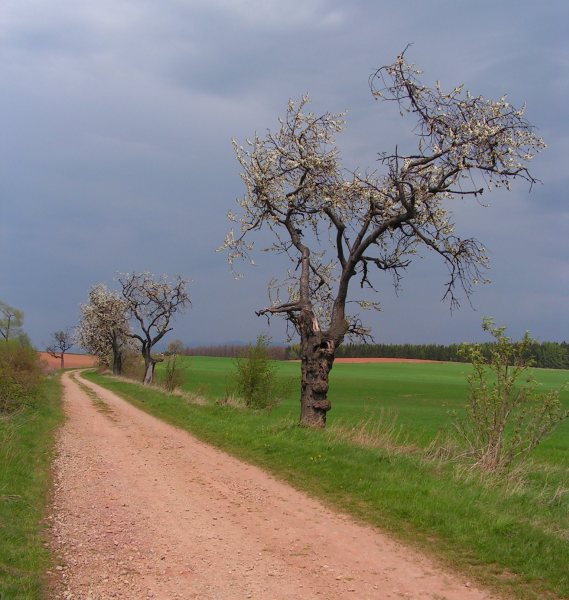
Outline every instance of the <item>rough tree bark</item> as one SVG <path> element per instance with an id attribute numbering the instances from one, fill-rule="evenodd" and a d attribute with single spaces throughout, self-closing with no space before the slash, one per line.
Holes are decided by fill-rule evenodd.
<path id="1" fill-rule="evenodd" d="M 151 354 L 151 347 L 145 346 L 142 350 L 142 355 L 144 359 L 145 367 L 143 382 L 145 386 L 146 385 L 152 384 L 153 380 L 155 367 L 158 362 L 162 362 L 162 360 L 154 357 Z"/>
<path id="2" fill-rule="evenodd" d="M 113 365 L 112 369 L 114 375 L 121 375 L 122 373 L 122 354 L 119 350 L 119 352 L 114 352 L 113 357 Z"/>
<path id="3" fill-rule="evenodd" d="M 146 386 L 153 382 L 154 371 L 156 362 L 152 357 L 148 355 L 144 355 L 145 367 L 145 372 L 143 382 Z"/>
<path id="4" fill-rule="evenodd" d="M 328 380 L 335 356 L 336 343 L 314 328 L 316 321 L 310 314 L 300 316 L 301 326 L 301 396 L 300 400 L 301 408 L 300 422 L 304 425 L 319 428 L 325 427 L 327 413 L 331 408 L 331 404 L 327 397 L 329 387 Z"/>

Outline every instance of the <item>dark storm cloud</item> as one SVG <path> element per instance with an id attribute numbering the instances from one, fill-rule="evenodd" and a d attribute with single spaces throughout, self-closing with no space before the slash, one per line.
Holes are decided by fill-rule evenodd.
<path id="1" fill-rule="evenodd" d="M 569 92 L 569 46 L 564 28 L 569 16 L 566 3 L 409 1 L 399 3 L 247 0 L 168 0 L 164 1 L 104 0 L 94 3 L 71 0 L 7 0 L 0 9 L 0 111 L 3 135 L 0 160 L 0 298 L 26 311 L 26 327 L 37 345 L 47 341 L 50 332 L 73 323 L 92 283 L 111 280 L 117 271 L 146 270 L 184 274 L 192 279 L 193 310 L 178 324 L 177 336 L 187 340 L 252 339 L 268 326 L 252 313 L 266 302 L 266 282 L 274 273 L 271 258 L 262 254 L 243 280 L 234 282 L 221 255 L 214 253 L 228 226 L 224 215 L 243 190 L 230 142 L 275 127 L 288 99 L 309 91 L 315 111 L 348 109 L 347 128 L 338 141 L 347 166 L 378 169 L 377 153 L 413 143 L 412 123 L 400 117 L 395 107 L 373 102 L 366 79 L 412 41 L 408 56 L 424 69 L 427 84 L 439 79 L 446 88 L 464 82 L 473 92 L 495 97 L 507 92 L 514 106 L 527 102 L 527 114 L 550 146 L 534 163 L 535 175 L 545 182 L 531 191 L 521 184 L 510 194 L 488 194 L 488 210 L 468 202 L 456 204 L 457 230 L 480 237 L 492 252 L 491 286 L 483 286 L 474 296 L 475 313 L 464 302 L 462 310 L 452 315 L 440 301 L 445 271 L 432 257 L 417 262 L 407 275 L 399 298 L 394 295 L 386 278 L 380 296 L 385 313 L 369 317 L 378 339 L 390 341 L 455 341 L 478 335 L 481 315 L 488 314 L 517 330 L 528 328 L 543 339 L 569 337 L 566 310 L 569 282 L 568 206 L 566 197 L 569 138 L 566 99 Z M 280 340 L 284 328 L 272 326 L 272 335 Z"/>

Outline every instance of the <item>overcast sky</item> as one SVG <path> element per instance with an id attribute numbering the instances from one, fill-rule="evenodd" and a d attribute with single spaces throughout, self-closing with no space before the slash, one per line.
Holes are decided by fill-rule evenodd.
<path id="1" fill-rule="evenodd" d="M 257 318 L 253 312 L 267 304 L 266 282 L 277 273 L 271 256 L 262 255 L 241 281 L 235 281 L 222 255 L 215 252 L 229 226 L 225 215 L 244 191 L 230 142 L 276 126 L 288 100 L 309 91 L 314 112 L 347 110 L 347 129 L 338 140 L 345 165 L 362 168 L 373 167 L 378 153 L 411 142 L 412 121 L 402 119 L 394 106 L 373 101 L 367 79 L 376 68 L 391 61 L 409 43 L 414 43 L 406 57 L 424 70 L 424 81 L 450 88 L 461 82 L 474 93 L 497 98 L 506 92 L 514 105 L 527 104 L 526 118 L 536 126 L 549 147 L 533 162 L 532 171 L 544 183 L 531 189 L 520 182 L 512 192 L 485 195 L 486 209 L 471 199 L 456 204 L 457 232 L 476 236 L 490 249 L 492 283 L 477 289 L 471 303 L 452 313 L 441 301 L 446 271 L 433 256 L 415 262 L 396 297 L 386 276 L 378 296 L 384 311 L 366 318 L 378 342 L 456 342 L 480 338 L 480 318 L 491 315 L 517 337 L 526 329 L 541 340 L 569 340 L 569 117 L 569 4 L 565 0 L 527 1 L 402 0 L 398 2 L 311 0 L 2 0 L 0 8 L 0 299 L 25 311 L 25 328 L 38 348 L 47 345 L 52 331 L 75 325 L 91 284 L 112 281 L 118 271 L 145 271 L 183 275 L 191 280 L 192 309 L 176 321 L 174 336 L 188 343 L 252 340 L 263 331 L 279 342 L 285 338 L 282 323 Z"/>

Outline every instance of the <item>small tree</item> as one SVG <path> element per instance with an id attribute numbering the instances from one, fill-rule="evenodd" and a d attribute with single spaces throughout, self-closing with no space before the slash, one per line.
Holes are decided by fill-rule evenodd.
<path id="1" fill-rule="evenodd" d="M 356 278 L 361 288 L 374 289 L 373 271 L 391 274 L 396 286 L 403 272 L 422 248 L 436 252 L 449 268 L 444 297 L 457 307 L 456 288 L 461 288 L 468 297 L 487 265 L 486 250 L 478 240 L 458 236 L 447 203 L 454 198 L 476 198 L 486 189 L 509 187 L 516 178 L 535 182 L 524 164 L 545 145 L 525 119 L 523 109 L 516 109 L 503 97 L 495 101 L 465 93 L 461 85 L 445 93 L 438 84 L 429 88 L 418 79 L 420 71 L 401 54 L 394 63 L 381 68 L 370 77 L 372 95 L 378 100 L 394 102 L 402 113 L 414 116 L 417 147 L 406 154 L 398 150 L 380 155 L 384 173 L 354 173 L 342 168 L 334 137 L 344 128 L 344 114 L 325 113 L 319 116 L 306 111 L 308 97 L 290 103 L 278 130 L 248 141 L 245 148 L 234 142 L 236 156 L 243 170 L 242 175 L 246 190 L 237 215 L 229 212 L 228 218 L 238 226 L 239 232 L 229 231 L 221 248 L 227 251 L 230 265 L 239 259 L 249 259 L 254 246 L 251 236 L 266 228 L 272 235 L 272 251 L 286 255 L 292 263 L 287 275 L 269 284 L 270 305 L 256 314 L 285 317 L 300 336 L 301 374 L 301 423 L 322 428 L 331 405 L 327 397 L 329 375 L 337 349 L 347 335 L 365 336 L 367 332 L 357 315 L 347 313 L 350 285 Z M 361 308 L 376 306 L 364 297 L 358 301 Z"/>
<path id="2" fill-rule="evenodd" d="M 55 358 L 60 360 L 60 368 L 64 369 L 64 358 L 65 354 L 74 344 L 73 334 L 68 330 L 60 330 L 62 331 L 57 331 L 52 334 L 53 342 L 46 348 L 46 352 Z"/>
<path id="3" fill-rule="evenodd" d="M 113 374 L 120 375 L 122 371 L 123 354 L 131 343 L 129 323 L 127 317 L 127 303 L 118 293 L 108 290 L 104 284 L 98 284 L 91 288 L 87 303 L 81 305 L 81 320 L 77 332 L 77 339 L 82 348 L 98 357 L 100 364 L 112 363 Z"/>
<path id="4" fill-rule="evenodd" d="M 170 355 L 180 355 L 184 353 L 185 347 L 182 341 L 178 339 L 169 342 L 166 350 L 165 354 Z"/>
<path id="5" fill-rule="evenodd" d="M 532 361 L 528 359 L 533 341 L 527 331 L 521 341 L 515 342 L 505 335 L 505 327 L 495 327 L 492 320 L 485 318 L 483 322 L 483 329 L 492 335 L 494 342 L 489 349 L 489 358 L 485 358 L 480 345 L 465 345 L 460 352 L 472 363 L 473 371 L 467 378 L 470 390 L 469 401 L 466 408 L 466 419 L 455 422 L 456 428 L 463 442 L 467 443 L 468 453 L 481 468 L 492 471 L 508 467 L 514 460 L 531 452 L 554 427 L 569 416 L 569 411 L 564 409 L 559 399 L 559 391 L 539 392 L 530 368 Z"/>
<path id="6" fill-rule="evenodd" d="M 21 332 L 21 327 L 23 323 L 24 313 L 20 310 L 12 307 L 0 300 L 0 335 L 5 341 L 18 336 Z"/>
<path id="7" fill-rule="evenodd" d="M 138 331 L 128 333 L 129 337 L 138 341 L 145 364 L 144 384 L 152 384 L 155 364 L 161 360 L 152 356 L 152 348 L 171 330 L 170 323 L 176 312 L 184 309 L 190 302 L 186 289 L 187 281 L 176 275 L 171 283 L 165 275 L 158 279 L 148 272 L 143 273 L 119 274 L 118 281 L 121 286 L 122 296 L 126 303 L 128 315 L 137 327 Z"/>
<path id="8" fill-rule="evenodd" d="M 177 362 L 178 356 L 174 353 L 168 355 L 165 361 L 163 372 L 159 383 L 170 393 L 174 391 L 183 384 L 184 378 Z"/>
<path id="9" fill-rule="evenodd" d="M 242 398 L 246 406 L 252 408 L 270 408 L 278 403 L 278 394 L 276 382 L 276 370 L 270 359 L 269 346 L 270 339 L 265 336 L 259 335 L 255 345 L 248 346 L 242 357 L 236 360 L 236 371 L 235 378 L 237 395 Z"/>

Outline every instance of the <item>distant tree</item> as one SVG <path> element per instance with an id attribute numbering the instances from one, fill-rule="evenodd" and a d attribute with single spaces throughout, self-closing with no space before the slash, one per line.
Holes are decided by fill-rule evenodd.
<path id="1" fill-rule="evenodd" d="M 535 362 L 536 366 L 547 368 L 563 369 L 569 367 L 569 354 L 566 349 L 560 344 L 553 342 L 544 342 L 540 344 L 533 344 L 532 353 L 535 358 Z"/>
<path id="2" fill-rule="evenodd" d="M 229 345 L 219 345 L 191 347 L 184 348 L 184 354 L 188 356 L 204 356 L 225 357 L 240 358 L 249 346 L 235 344 Z M 280 346 L 268 345 L 267 350 L 271 360 L 289 360 L 291 353 L 291 349 L 286 346 Z"/>
<path id="3" fill-rule="evenodd" d="M 21 327 L 23 323 L 24 314 L 21 310 L 14 308 L 0 300 L 0 335 L 4 340 L 8 340 L 18 336 L 21 332 Z"/>
<path id="4" fill-rule="evenodd" d="M 84 349 L 98 358 L 101 364 L 112 364 L 113 374 L 120 375 L 122 371 L 123 352 L 132 344 L 129 322 L 127 316 L 127 302 L 116 292 L 111 291 L 103 284 L 99 284 L 92 287 L 89 293 L 88 303 L 81 305 L 81 319 L 76 335 L 79 345 Z"/>
<path id="5" fill-rule="evenodd" d="M 495 101 L 464 93 L 461 85 L 445 93 L 438 84 L 428 88 L 418 78 L 420 71 L 406 61 L 404 51 L 394 63 L 380 68 L 369 78 L 374 99 L 395 102 L 402 114 L 414 115 L 418 146 L 407 154 L 399 150 L 380 155 L 384 174 L 348 172 L 341 165 L 334 137 L 344 128 L 344 113 L 316 115 L 306 111 L 308 97 L 290 103 L 278 130 L 248 141 L 245 148 L 233 141 L 246 190 L 237 215 L 229 212 L 228 218 L 238 225 L 239 232 L 229 231 L 221 248 L 227 251 L 230 265 L 239 259 L 249 260 L 254 246 L 251 235 L 267 228 L 272 235 L 272 251 L 286 255 L 293 264 L 284 278 L 269 285 L 270 305 L 258 311 L 257 315 L 284 316 L 300 336 L 301 374 L 301 424 L 323 428 L 331 404 L 327 397 L 329 374 L 337 349 L 346 336 L 365 336 L 367 332 L 357 315 L 347 314 L 350 285 L 355 278 L 361 287 L 374 290 L 373 270 L 391 274 L 395 285 L 414 257 L 424 248 L 437 253 L 449 269 L 443 297 L 458 306 L 457 287 L 469 296 L 487 266 L 486 250 L 478 240 L 455 235 L 453 219 L 446 203 L 455 198 L 477 198 L 487 188 L 508 188 L 515 179 L 536 182 L 524 164 L 545 145 L 525 119 L 523 109 L 516 109 L 503 97 Z M 375 306 L 364 299 L 357 302 L 362 309 Z"/>
<path id="6" fill-rule="evenodd" d="M 60 360 L 60 368 L 64 369 L 64 358 L 65 354 L 74 344 L 73 334 L 68 330 L 60 330 L 62 331 L 57 331 L 52 334 L 52 343 L 46 348 L 46 352 L 55 358 Z"/>
<path id="7" fill-rule="evenodd" d="M 191 303 L 186 289 L 187 281 L 176 275 L 171 283 L 165 275 L 158 279 L 147 271 L 143 273 L 124 273 L 119 275 L 118 281 L 121 286 L 121 292 L 126 304 L 128 316 L 136 326 L 138 331 L 128 333 L 129 337 L 138 340 L 145 365 L 144 385 L 152 383 L 155 365 L 160 360 L 152 356 L 152 348 L 171 330 L 170 323 L 176 312 L 182 310 Z"/>
<path id="8" fill-rule="evenodd" d="M 185 346 L 181 340 L 177 339 L 169 342 L 166 350 L 165 354 L 170 355 L 179 355 L 184 354 L 185 350 Z"/>

